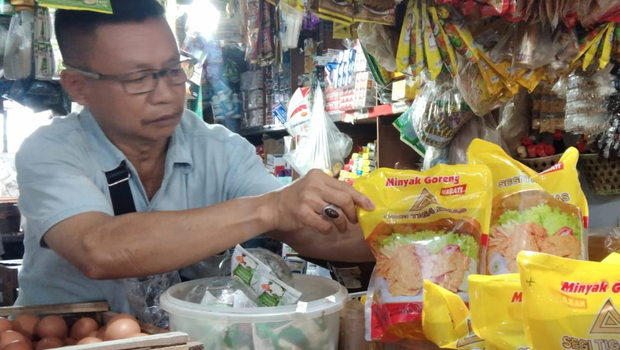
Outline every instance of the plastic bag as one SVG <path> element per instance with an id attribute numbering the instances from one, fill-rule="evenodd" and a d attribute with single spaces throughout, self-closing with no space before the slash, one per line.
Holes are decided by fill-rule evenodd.
<path id="1" fill-rule="evenodd" d="M 325 112 L 323 94 L 321 89 L 317 88 L 314 93 L 314 100 L 311 117 L 307 125 L 309 134 L 306 142 L 302 144 L 297 144 L 297 148 L 293 152 L 289 153 L 284 156 L 285 160 L 294 168 L 297 173 L 303 176 L 311 170 L 316 169 L 322 170 L 331 176 L 337 176 L 343 167 L 344 160 L 350 153 L 352 149 L 352 139 L 347 135 L 339 131 L 337 127 Z"/>
<path id="2" fill-rule="evenodd" d="M 476 117 L 469 120 L 463 127 L 452 141 L 449 148 L 449 153 L 448 164 L 468 164 L 467 151 L 471 143 L 476 138 L 484 140 L 500 146 L 506 151 L 507 147 L 499 132 L 495 121 L 492 115 L 488 115 L 482 118 Z"/>
<path id="3" fill-rule="evenodd" d="M 296 49 L 298 42 L 304 17 L 304 13 L 291 6 L 285 2 L 280 2 L 279 4 L 281 24 L 280 27 L 280 37 L 282 48 L 285 51 L 289 49 Z"/>
<path id="4" fill-rule="evenodd" d="M 15 158 L 14 154 L 2 153 L 0 156 L 0 197 L 19 197 L 19 190 L 16 177 L 17 175 L 15 165 Z"/>
<path id="5" fill-rule="evenodd" d="M 529 134 L 531 121 L 528 99 L 528 96 L 523 88 L 517 95 L 500 110 L 500 117 L 497 129 L 500 134 L 502 139 L 506 144 L 506 148 L 509 154 L 513 156 L 517 156 L 517 150 L 520 145 L 521 147 L 521 140 Z"/>
<path id="6" fill-rule="evenodd" d="M 498 95 L 492 94 L 483 74 L 483 70 L 477 62 L 468 62 L 459 57 L 458 71 L 456 80 L 456 84 L 464 100 L 470 107 L 475 114 L 479 116 L 483 116 L 500 107 L 508 101 L 511 96 L 505 96 L 502 92 Z"/>
<path id="7" fill-rule="evenodd" d="M 596 350 L 616 348 L 620 343 L 620 254 L 614 253 L 601 262 L 592 262 L 580 261 L 532 252 L 521 252 L 518 258 L 522 289 L 524 322 L 529 344 L 532 349 L 558 350 L 575 349 L 591 349 Z"/>
<path id="8" fill-rule="evenodd" d="M 4 53 L 4 70 L 5 78 L 11 80 L 16 80 L 28 78 L 32 73 L 32 59 L 33 55 L 32 50 L 33 46 L 34 14 L 29 11 L 21 11 L 12 17 L 7 41 Z"/>
<path id="9" fill-rule="evenodd" d="M 576 167 L 579 156 L 577 149 L 569 148 L 564 154 L 557 165 L 544 172 L 539 174 L 511 158 L 499 146 L 480 140 L 474 140 L 468 150 L 469 164 L 487 164 L 493 175 L 493 193 L 492 218 L 487 251 L 487 268 L 489 273 L 493 275 L 518 272 L 516 258 L 518 253 L 523 250 L 535 251 L 583 260 L 587 259 L 587 227 L 588 209 L 585 197 L 580 185 Z"/>
<path id="10" fill-rule="evenodd" d="M 385 26 L 376 23 L 362 22 L 358 28 L 358 37 L 361 44 L 368 53 L 373 56 L 380 65 L 388 71 L 392 72 L 396 71 L 396 63 L 395 54 L 392 48 L 392 41 L 389 33 Z"/>
<path id="11" fill-rule="evenodd" d="M 589 230 L 589 260 L 598 262 L 603 260 L 607 256 L 612 253 L 620 253 L 620 228 L 600 228 Z"/>
<path id="12" fill-rule="evenodd" d="M 608 97 L 618 94 L 614 84 L 615 77 L 610 73 L 612 67 L 610 66 L 602 70 L 595 72 L 588 71 L 584 72 L 573 72 L 569 77 L 569 89 L 567 93 L 566 116 L 565 130 L 577 134 L 599 134 L 607 131 L 610 127 L 610 114 L 608 110 Z"/>
<path id="13" fill-rule="evenodd" d="M 359 179 L 354 183 L 355 189 L 371 198 L 376 204 L 375 211 L 367 211 L 358 208 L 358 216 L 365 238 L 377 260 L 374 282 L 374 293 L 370 299 L 370 315 L 367 339 L 378 340 L 392 337 L 408 339 L 424 339 L 421 325 L 424 279 L 429 280 L 466 298 L 468 275 L 480 272 L 484 236 L 488 229 L 490 220 L 491 182 L 490 172 L 487 166 L 458 165 L 454 166 L 440 165 L 425 172 L 401 171 L 390 169 L 378 169 L 365 178 Z"/>
<path id="14" fill-rule="evenodd" d="M 154 325 L 160 328 L 168 328 L 168 315 L 160 306 L 160 295 L 166 291 L 172 286 L 181 282 L 179 274 L 176 270 L 168 273 L 143 277 L 123 279 L 123 282 L 129 303 L 135 312 L 138 319 L 143 322 Z"/>
<path id="15" fill-rule="evenodd" d="M 440 149 L 446 148 L 459 130 L 474 114 L 469 106 L 464 100 L 460 92 L 451 82 L 440 84 L 432 82 L 427 83 L 425 89 L 429 89 L 429 99 L 424 113 L 412 113 L 412 120 L 415 130 L 423 143 L 427 146 L 431 146 Z"/>
<path id="16" fill-rule="evenodd" d="M 513 66 L 534 70 L 540 67 L 542 67 L 555 61 L 555 55 L 557 52 L 553 44 L 552 33 L 548 27 L 543 27 L 541 23 L 532 24 L 524 22 L 517 23 L 516 41 L 515 42 L 513 60 Z"/>

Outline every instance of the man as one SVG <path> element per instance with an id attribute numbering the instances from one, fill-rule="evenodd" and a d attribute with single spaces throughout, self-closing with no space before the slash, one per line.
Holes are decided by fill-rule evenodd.
<path id="1" fill-rule="evenodd" d="M 60 10 L 56 16 L 56 32 L 67 69 L 61 73 L 61 83 L 73 100 L 87 108 L 80 113 L 56 120 L 50 126 L 41 128 L 25 141 L 16 158 L 21 209 L 28 221 L 23 269 L 20 274 L 20 293 L 17 304 L 24 305 L 106 300 L 115 312 L 131 312 L 120 278 L 158 274 L 181 269 L 266 232 L 307 256 L 344 261 L 367 261 L 373 259 L 356 222 L 355 205 L 371 210 L 373 203 L 350 187 L 317 171 L 284 188 L 266 171 L 249 142 L 219 126 L 208 126 L 184 108 L 186 78 L 181 69 L 177 44 L 156 0 L 112 0 L 114 15 Z M 125 160 L 132 175 L 129 181 L 137 212 L 114 216 L 105 173 L 118 167 Z M 331 203 L 341 208 L 337 220 L 327 220 L 320 214 Z"/>

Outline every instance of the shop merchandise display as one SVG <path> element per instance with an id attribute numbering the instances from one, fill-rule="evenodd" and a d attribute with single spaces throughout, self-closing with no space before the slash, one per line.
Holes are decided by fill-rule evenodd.
<path id="1" fill-rule="evenodd" d="M 358 214 L 365 237 L 377 260 L 377 264 L 366 301 L 367 327 L 367 340 L 389 340 L 394 337 L 403 338 L 424 339 L 422 327 L 422 303 L 424 280 L 430 280 L 459 295 L 468 292 L 467 276 L 484 271 L 483 252 L 484 237 L 489 227 L 491 195 L 491 174 L 487 166 L 467 165 L 438 166 L 425 172 L 403 171 L 380 169 L 354 183 L 354 188 L 370 197 L 375 203 L 377 209 L 369 212 L 359 209 Z"/>

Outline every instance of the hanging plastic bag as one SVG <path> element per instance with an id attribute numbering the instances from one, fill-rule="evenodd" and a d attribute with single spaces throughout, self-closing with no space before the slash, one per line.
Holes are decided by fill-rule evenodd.
<path id="1" fill-rule="evenodd" d="M 31 11 L 24 10 L 14 15 L 11 20 L 8 37 L 4 53 L 4 70 L 5 78 L 11 80 L 16 80 L 28 78 L 32 72 L 32 57 L 34 21 L 34 15 Z"/>
<path id="2" fill-rule="evenodd" d="M 343 167 L 344 160 L 350 153 L 352 149 L 352 139 L 347 135 L 339 131 L 337 127 L 325 112 L 323 93 L 321 89 L 317 88 L 314 93 L 314 102 L 312 108 L 312 112 L 309 123 L 309 135 L 306 143 L 301 145 L 298 144 L 296 149 L 292 152 L 285 155 L 284 158 L 295 170 L 299 174 L 303 176 L 313 169 L 319 169 L 331 176 L 337 176 Z"/>
<path id="3" fill-rule="evenodd" d="M 494 118 L 491 114 L 484 117 L 475 117 L 470 119 L 463 127 L 452 141 L 449 148 L 449 155 L 448 164 L 468 164 L 467 151 L 470 145 L 476 137 L 500 146 L 506 151 L 507 147 L 498 129 Z"/>
<path id="4" fill-rule="evenodd" d="M 390 35 L 385 26 L 379 24 L 367 22 L 361 22 L 358 28 L 358 37 L 361 44 L 368 53 L 374 57 L 379 64 L 389 72 L 393 72 L 397 70 L 395 54 L 392 48 L 392 40 Z"/>
<path id="5" fill-rule="evenodd" d="M 145 323 L 152 324 L 160 328 L 168 328 L 168 315 L 160 306 L 160 295 L 166 291 L 172 286 L 181 282 L 178 271 L 174 271 L 163 274 L 133 278 L 124 279 L 123 282 L 129 303 L 135 312 L 138 319 Z"/>
<path id="6" fill-rule="evenodd" d="M 282 44 L 282 48 L 284 51 L 296 48 L 299 40 L 304 17 L 304 13 L 291 6 L 285 2 L 280 2 L 279 6 L 281 19 L 280 32 L 280 39 Z"/>

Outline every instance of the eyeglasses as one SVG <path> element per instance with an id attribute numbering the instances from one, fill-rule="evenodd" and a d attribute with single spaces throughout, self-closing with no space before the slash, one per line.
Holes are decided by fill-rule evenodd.
<path id="1" fill-rule="evenodd" d="M 194 75 L 194 70 L 195 60 L 191 59 L 184 59 L 170 67 L 159 70 L 154 69 L 131 72 L 119 75 L 105 75 L 69 66 L 64 64 L 65 68 L 78 73 L 88 78 L 99 80 L 113 80 L 119 82 L 122 86 L 125 93 L 132 94 L 144 94 L 155 90 L 161 77 L 164 78 L 169 85 L 175 86 L 184 84 Z"/>

